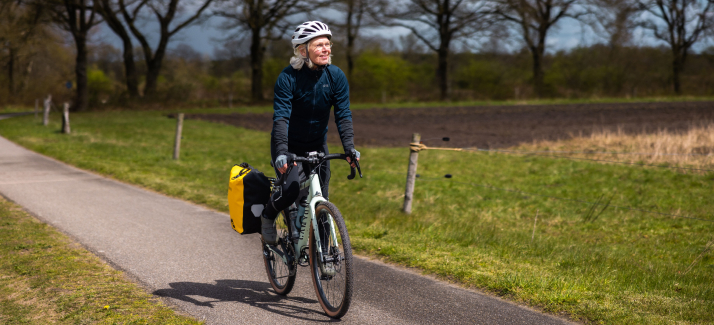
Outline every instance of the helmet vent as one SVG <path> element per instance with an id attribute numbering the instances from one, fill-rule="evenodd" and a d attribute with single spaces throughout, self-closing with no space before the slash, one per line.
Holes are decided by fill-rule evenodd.
<path id="1" fill-rule="evenodd" d="M 293 34 L 291 43 L 295 46 L 302 44 L 305 44 L 305 42 L 317 37 L 324 36 L 331 40 L 332 34 L 327 24 L 317 21 L 308 21 L 298 26 L 295 30 Z"/>

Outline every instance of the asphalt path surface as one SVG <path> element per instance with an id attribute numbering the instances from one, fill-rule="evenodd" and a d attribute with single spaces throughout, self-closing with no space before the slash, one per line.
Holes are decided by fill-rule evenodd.
<path id="1" fill-rule="evenodd" d="M 175 309 L 212 324 L 259 324 L 328 322 L 332 320 L 323 313 L 317 301 L 307 268 L 300 268 L 294 290 L 287 296 L 276 295 L 270 287 L 264 270 L 258 234 L 240 236 L 231 228 L 228 215 L 80 170 L 44 156 L 31 152 L 0 136 L 0 194 L 25 208 L 28 212 L 72 237 L 90 250 L 164 300 Z M 347 324 L 565 324 L 569 322 L 491 296 L 464 289 L 400 268 L 362 258 L 355 258 L 355 291 L 351 308 L 341 322 Z"/>

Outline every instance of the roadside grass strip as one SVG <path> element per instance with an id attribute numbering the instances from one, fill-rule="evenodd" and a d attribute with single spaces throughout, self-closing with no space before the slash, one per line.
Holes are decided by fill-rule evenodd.
<path id="1" fill-rule="evenodd" d="M 409 151 L 405 148 L 361 148 L 364 178 L 349 182 L 347 163 L 333 162 L 330 197 L 345 217 L 354 249 L 361 254 L 416 268 L 463 286 L 477 288 L 553 313 L 588 323 L 619 324 L 714 324 L 714 222 L 703 221 L 585 204 L 571 200 L 594 202 L 603 197 L 613 205 L 714 221 L 713 173 L 693 174 L 664 169 L 484 152 L 427 151 L 420 153 L 412 215 L 401 213 Z M 201 121 L 185 120 L 180 161 L 171 160 L 176 120 L 165 117 L 165 112 L 98 112 L 72 115 L 72 135 L 59 134 L 60 121 L 55 118 L 47 128 L 27 116 L 0 121 L 0 134 L 30 149 L 83 168 L 222 211 L 227 211 L 226 186 L 231 165 L 246 161 L 263 172 L 269 172 L 269 134 Z M 519 190 L 523 192 L 500 191 L 494 188 Z M 561 197 L 572 201 L 543 197 Z"/>
<path id="2" fill-rule="evenodd" d="M 178 315 L 156 298 L 126 278 L 123 273 L 114 269 L 55 229 L 29 215 L 16 205 L 0 197 L 0 323 L 7 324 L 202 324 L 191 318 Z"/>

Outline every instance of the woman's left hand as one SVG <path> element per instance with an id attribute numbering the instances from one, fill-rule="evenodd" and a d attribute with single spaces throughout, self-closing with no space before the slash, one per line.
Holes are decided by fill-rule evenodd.
<path id="1" fill-rule="evenodd" d="M 351 164 L 349 165 L 353 168 L 356 168 L 356 164 L 353 162 L 352 161 L 350 157 L 348 157 L 350 156 L 346 157 L 347 162 Z M 356 161 L 359 161 L 360 159 L 360 152 L 354 149 L 352 149 L 354 152 L 354 156 L 356 157 Z"/>

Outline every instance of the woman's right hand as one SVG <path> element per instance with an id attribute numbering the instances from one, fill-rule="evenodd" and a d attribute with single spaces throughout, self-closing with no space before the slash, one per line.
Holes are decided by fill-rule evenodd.
<path id="1" fill-rule="evenodd" d="M 280 174 L 284 174 L 287 170 L 288 166 L 287 165 L 287 156 L 285 155 L 280 155 L 276 158 L 275 162 L 275 166 L 281 166 L 277 168 L 280 173 Z M 293 167 L 294 166 L 298 165 L 294 162 L 293 163 Z"/>
<path id="2" fill-rule="evenodd" d="M 285 164 L 281 167 L 278 168 L 278 171 L 282 174 L 284 174 L 287 170 L 287 163 Z"/>

